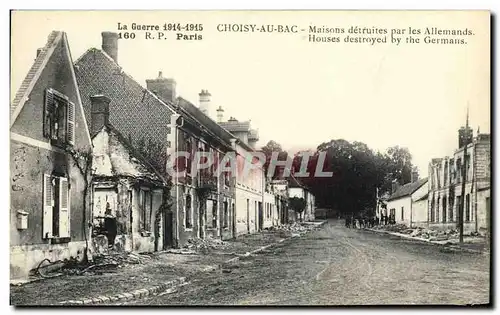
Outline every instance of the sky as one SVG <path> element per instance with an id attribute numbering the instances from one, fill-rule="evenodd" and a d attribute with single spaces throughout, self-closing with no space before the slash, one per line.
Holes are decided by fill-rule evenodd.
<path id="1" fill-rule="evenodd" d="M 390 146 L 397 145 L 409 148 L 422 177 L 427 175 L 429 159 L 452 155 L 457 146 L 459 127 L 465 124 L 467 103 L 471 128 L 490 133 L 490 41 L 489 12 L 463 12 L 303 11 L 248 12 L 240 11 L 140 11 L 72 11 L 15 11 L 12 16 L 11 39 L 11 100 L 34 61 L 37 48 L 44 46 L 48 35 L 53 30 L 66 31 L 74 62 L 89 48 L 101 48 L 101 31 L 131 32 L 132 23 L 144 25 L 171 23 L 194 23 L 203 25 L 202 40 L 175 40 L 175 33 L 167 34 L 168 40 L 146 40 L 143 31 L 134 31 L 136 39 L 119 39 L 118 61 L 123 70 L 145 86 L 145 80 L 155 78 L 161 70 L 164 77 L 175 78 L 178 95 L 198 105 L 198 93 L 204 88 L 212 94 L 212 108 L 224 107 L 226 119 L 233 116 L 240 120 L 251 120 L 252 127 L 259 129 L 261 147 L 269 140 L 275 140 L 288 150 L 316 148 L 320 143 L 335 139 L 364 142 L 373 149 L 383 151 Z M 405 44 L 380 44 L 312 43 L 307 41 L 308 32 L 297 34 L 217 32 L 217 24 L 270 24 L 295 25 L 306 30 L 312 25 L 348 28 L 352 26 L 397 29 L 435 27 L 443 29 L 471 29 L 475 35 L 467 37 L 467 45 Z M 117 29 L 118 23 L 129 25 L 127 31 Z"/>

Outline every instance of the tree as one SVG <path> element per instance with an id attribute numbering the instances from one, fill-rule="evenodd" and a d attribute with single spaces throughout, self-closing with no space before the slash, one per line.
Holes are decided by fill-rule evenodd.
<path id="1" fill-rule="evenodd" d="M 300 197 L 292 197 L 290 198 L 289 199 L 289 207 L 293 209 L 296 213 L 300 215 L 301 220 L 302 222 L 302 214 L 305 209 L 307 205 L 305 199 Z"/>
<path id="2" fill-rule="evenodd" d="M 80 174 L 84 180 L 83 194 L 82 215 L 82 228 L 84 236 L 85 242 L 85 247 L 83 255 L 82 263 L 86 265 L 89 261 L 89 241 L 87 235 L 87 209 L 88 195 L 91 188 L 92 181 L 94 173 L 92 166 L 93 161 L 93 157 L 91 149 L 86 151 L 75 149 L 71 146 L 67 146 L 66 151 L 71 157 Z"/>
<path id="3" fill-rule="evenodd" d="M 284 167 L 282 166 L 277 166 L 275 169 L 274 174 L 268 174 L 269 165 L 270 163 L 273 152 L 278 152 L 278 158 L 280 161 L 284 161 L 288 158 L 288 153 L 282 149 L 281 145 L 274 140 L 270 140 L 265 146 L 261 148 L 261 152 L 263 152 L 266 157 L 266 161 L 264 165 L 264 169 L 266 174 L 270 179 L 276 179 L 280 177 L 280 175 L 283 171 Z"/>
<path id="4" fill-rule="evenodd" d="M 391 173 L 393 179 L 397 180 L 401 186 L 402 185 L 411 182 L 412 162 L 412 156 L 407 148 L 396 146 L 388 148 L 386 154 L 389 160 L 389 173 Z"/>
<path id="5" fill-rule="evenodd" d="M 307 169 L 309 176 L 300 178 L 301 182 L 310 189 L 316 197 L 316 201 L 320 207 L 332 208 L 344 214 L 354 214 L 373 211 L 376 205 L 376 192 L 378 187 L 380 194 L 390 192 L 392 180 L 397 179 L 402 184 L 409 182 L 411 178 L 411 154 L 407 148 L 393 147 L 389 148 L 383 153 L 373 151 L 367 144 L 356 141 L 352 142 L 342 139 L 335 139 L 320 144 L 315 152 L 309 159 Z M 320 154 L 326 154 L 324 165 L 318 165 L 320 169 L 334 173 L 332 177 L 318 177 L 314 176 Z M 302 160 L 302 156 L 295 156 L 293 166 L 295 172 L 299 171 Z"/>

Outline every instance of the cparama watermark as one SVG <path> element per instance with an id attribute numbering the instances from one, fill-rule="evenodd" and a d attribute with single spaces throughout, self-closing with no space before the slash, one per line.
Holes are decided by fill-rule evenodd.
<path id="1" fill-rule="evenodd" d="M 266 176 L 271 179 L 278 169 L 282 171 L 283 178 L 291 176 L 294 161 L 291 157 L 287 155 L 286 160 L 279 160 L 279 152 L 272 152 L 268 162 L 266 155 L 262 152 L 247 152 L 243 155 L 236 154 L 235 152 L 229 152 L 225 154 L 220 154 L 203 151 L 198 151 L 193 154 L 185 151 L 175 151 L 168 161 L 166 170 L 170 176 L 175 177 L 196 176 L 201 173 L 206 176 L 220 176 L 224 173 L 224 176 L 235 177 L 244 179 L 252 174 L 252 172 L 259 169 L 264 171 L 264 167 L 267 163 L 267 171 Z M 297 157 L 300 157 L 300 166 L 299 171 L 293 174 L 294 177 L 310 177 L 312 173 L 308 171 L 311 159 L 314 156 L 308 151 L 298 153 Z M 332 177 L 334 172 L 325 171 L 324 167 L 326 159 L 326 152 L 319 152 L 314 155 L 315 161 L 314 177 Z M 211 170 L 211 172 L 206 171 Z"/>

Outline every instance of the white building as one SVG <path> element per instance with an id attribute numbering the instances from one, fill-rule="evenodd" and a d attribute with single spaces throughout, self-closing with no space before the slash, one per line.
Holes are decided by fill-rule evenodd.
<path id="1" fill-rule="evenodd" d="M 394 218 L 396 224 L 403 224 L 410 227 L 427 225 L 427 206 L 428 184 L 427 178 L 417 180 L 399 187 L 394 185 L 393 192 L 387 200 L 387 207 L 388 215 Z"/>
<path id="2" fill-rule="evenodd" d="M 296 197 L 305 199 L 306 203 L 306 207 L 304 211 L 301 215 L 304 221 L 314 221 L 315 217 L 315 197 L 308 188 L 301 184 L 299 180 L 292 175 L 289 177 L 288 190 L 288 197 L 291 198 Z M 301 220 L 294 211 L 293 209 L 289 209 L 289 216 L 291 221 L 296 221 Z"/>

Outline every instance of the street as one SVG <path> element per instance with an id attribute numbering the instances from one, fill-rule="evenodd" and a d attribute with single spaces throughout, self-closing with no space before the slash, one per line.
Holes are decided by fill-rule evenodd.
<path id="1" fill-rule="evenodd" d="M 332 220 L 321 229 L 282 243 L 259 254 L 242 259 L 232 267 L 199 275 L 189 283 L 173 293 L 149 297 L 120 304 L 125 305 L 327 305 L 424 304 L 483 304 L 489 302 L 489 255 L 445 251 L 442 247 L 356 229 L 346 229 L 342 221 Z"/>

